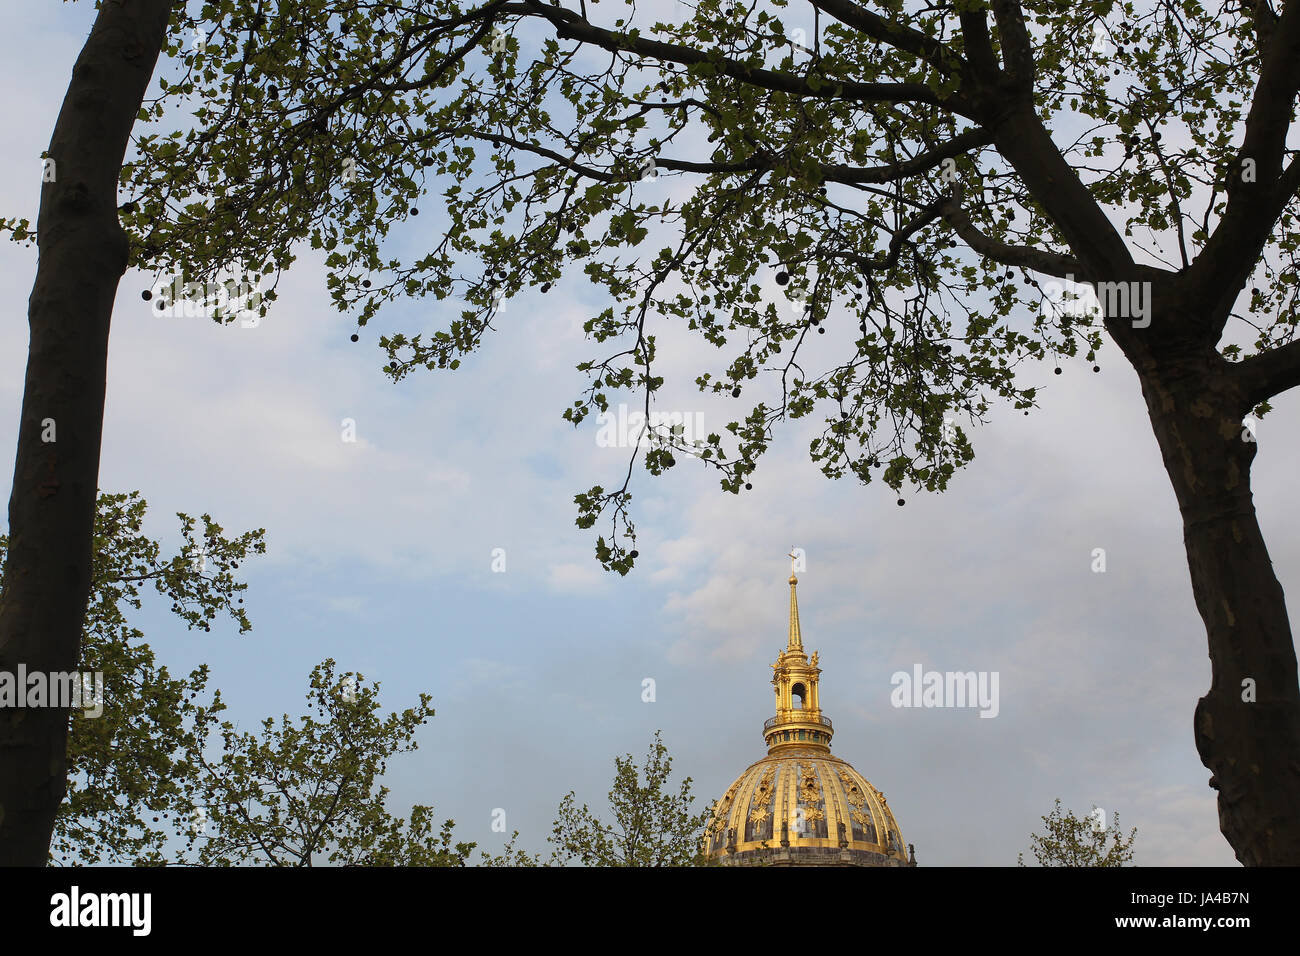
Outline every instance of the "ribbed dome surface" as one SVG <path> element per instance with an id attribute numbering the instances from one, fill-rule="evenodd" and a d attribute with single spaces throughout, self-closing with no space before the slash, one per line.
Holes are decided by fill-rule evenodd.
<path id="1" fill-rule="evenodd" d="M 847 763 L 820 747 L 785 747 L 750 766 L 725 793 L 718 806 L 710 827 L 708 849 L 726 865 L 810 865 L 907 866 L 903 837 L 883 795 Z"/>

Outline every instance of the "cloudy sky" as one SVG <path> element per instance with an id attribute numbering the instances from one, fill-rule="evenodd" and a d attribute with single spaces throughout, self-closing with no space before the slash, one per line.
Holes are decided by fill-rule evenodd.
<path id="1" fill-rule="evenodd" d="M 393 762 L 388 779 L 395 812 L 426 802 L 457 821 L 461 837 L 495 849 L 492 812 L 501 807 L 526 848 L 543 851 L 557 805 L 567 791 L 602 806 L 618 753 L 644 754 L 656 728 L 702 799 L 716 798 L 763 751 L 761 724 L 772 712 L 769 665 L 785 640 L 790 547 L 808 554 L 799 590 L 805 646 L 821 651 L 823 710 L 836 722 L 835 750 L 885 793 L 922 865 L 1012 865 L 1056 797 L 1080 813 L 1098 805 L 1138 830 L 1137 863 L 1234 865 L 1191 734 L 1193 706 L 1210 681 L 1205 635 L 1192 600 L 1177 510 L 1131 370 L 1110 347 L 1096 375 L 1081 361 L 1025 369 L 1041 387 L 1041 409 L 1027 417 L 1004 409 L 974 435 L 977 458 L 944 495 L 911 495 L 901 509 L 887 487 L 826 480 L 808 459 L 809 430 L 800 422 L 781 428 L 747 495 L 728 496 L 702 467 L 678 467 L 661 479 L 638 474 L 633 489 L 641 561 L 625 579 L 601 571 L 592 554 L 593 535 L 574 527 L 574 493 L 621 480 L 626 451 L 599 447 L 594 423 L 576 430 L 559 417 L 583 384 L 573 365 L 597 354 L 580 325 L 606 303 L 578 278 L 508 303 L 498 334 L 457 372 L 415 375 L 396 386 L 382 376 L 376 329 L 432 329 L 456 308 L 431 301 L 395 305 L 353 345 L 354 323 L 329 308 L 321 262 L 306 254 L 283 283 L 273 313 L 255 329 L 154 315 L 139 294 L 153 279 L 131 271 L 121 284 L 112 335 L 101 488 L 141 491 L 151 505 L 149 531 L 174 544 L 177 512 L 210 513 L 231 532 L 265 527 L 269 554 L 246 564 L 252 634 L 191 634 L 155 605 L 139 621 L 164 662 L 179 669 L 205 661 L 243 727 L 268 714 L 301 713 L 309 669 L 327 656 L 382 682 L 385 705 L 402 709 L 428 691 L 437 710 L 413 753 Z M 10 53 L 0 64 L 6 97 L 0 152 L 0 209 L 35 219 L 42 151 L 94 11 L 84 4 L 5 5 L 0 17 Z M 1261 519 L 1283 587 L 1300 580 L 1300 536 L 1287 479 L 1300 469 L 1293 441 L 1298 401 L 1286 396 L 1262 423 L 1253 483 Z M 34 250 L 0 246 L 0 272 L 13 304 L 0 328 L 0 448 L 14 448 L 26 351 L 25 307 L 36 265 Z M 914 667 L 1000 674 L 1000 713 L 990 720 L 969 709 L 894 709 L 889 677 Z M 702 400 L 688 383 L 712 357 L 670 333 L 660 346 L 670 384 L 658 407 L 699 413 L 714 431 L 735 415 L 735 405 Z M 413 249 L 436 240 L 436 216 L 422 216 L 402 234 Z M 356 420 L 357 442 L 341 441 L 342 419 Z M 1107 573 L 1090 571 L 1096 547 L 1106 549 Z M 506 573 L 492 572 L 492 549 L 505 549 Z M 642 701 L 643 679 L 656 681 L 656 701 Z"/>

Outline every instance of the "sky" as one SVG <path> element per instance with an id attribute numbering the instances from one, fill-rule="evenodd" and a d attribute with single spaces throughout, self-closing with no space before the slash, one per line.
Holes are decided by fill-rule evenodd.
<path id="1" fill-rule="evenodd" d="M 584 384 L 574 365 L 598 354 L 581 325 L 607 303 L 578 277 L 508 302 L 496 335 L 457 371 L 415 374 L 396 386 L 382 375 L 376 328 L 431 329 L 456 306 L 421 300 L 392 306 L 352 344 L 353 322 L 329 306 L 322 261 L 306 251 L 281 284 L 273 312 L 254 329 L 155 315 L 139 295 L 154 279 L 133 271 L 123 277 L 113 319 L 100 488 L 141 492 L 151 505 L 146 530 L 174 546 L 179 539 L 174 512 L 209 513 L 231 533 L 265 527 L 268 553 L 243 564 L 252 632 L 190 633 L 155 602 L 137 620 L 164 663 L 176 670 L 207 662 L 240 727 L 270 715 L 303 713 L 309 670 L 326 657 L 381 682 L 384 706 L 401 710 L 429 692 L 438 715 L 419 732 L 419 750 L 392 760 L 385 782 L 396 814 L 419 802 L 456 821 L 458 837 L 494 851 L 506 837 L 491 827 L 498 809 L 525 849 L 541 852 L 564 794 L 603 810 L 618 754 L 644 755 L 657 728 L 703 802 L 716 798 L 763 752 L 762 722 L 773 713 L 769 666 L 786 640 L 790 548 L 806 552 L 799 591 L 804 646 L 820 652 L 822 709 L 835 723 L 834 751 L 885 793 L 921 865 L 1014 865 L 1056 798 L 1080 814 L 1098 806 L 1138 830 L 1138 865 L 1234 865 L 1192 737 L 1192 711 L 1211 678 L 1204 631 L 1192 599 L 1178 513 L 1133 372 L 1108 345 L 1098 375 L 1082 360 L 1024 367 L 1042 406 L 1027 417 L 1002 407 L 973 436 L 977 457 L 943 495 L 916 494 L 824 478 L 807 456 L 813 425 L 786 423 L 743 496 L 722 493 L 715 473 L 689 462 L 656 479 L 638 471 L 632 488 L 640 561 L 626 578 L 602 571 L 593 555 L 594 533 L 575 528 L 574 493 L 622 480 L 627 450 L 600 447 L 594 421 L 576 429 L 559 417 Z M 92 15 L 91 4 L 4 4 L 0 25 L 11 39 L 0 73 L 5 90 L 0 157 L 1 214 L 35 217 L 43 150 Z M 1292 436 L 1300 402 L 1286 395 L 1260 424 L 1253 478 L 1259 517 L 1283 588 L 1300 579 L 1300 537 L 1291 488 L 1300 463 Z M 25 304 L 35 273 L 35 250 L 0 244 L 0 274 L 14 304 L 0 325 L 0 448 L 14 448 L 26 354 Z M 923 670 L 997 672 L 999 711 L 892 707 L 891 674 Z M 660 345 L 670 385 L 655 407 L 696 413 L 718 431 L 738 406 L 698 395 L 690 383 L 710 354 L 671 331 Z M 402 226 L 412 248 L 437 241 L 436 215 Z M 1106 549 L 1106 573 L 1092 571 L 1094 548 Z M 341 441 L 343 419 L 355 420 L 357 441 Z M 492 571 L 495 548 L 505 551 L 505 573 Z"/>

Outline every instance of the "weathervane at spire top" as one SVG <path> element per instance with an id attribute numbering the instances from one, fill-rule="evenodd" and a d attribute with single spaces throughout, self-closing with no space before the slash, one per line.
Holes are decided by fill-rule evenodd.
<path id="1" fill-rule="evenodd" d="M 791 560 L 791 575 L 789 583 L 793 584 L 797 582 L 797 579 L 795 575 L 796 565 L 798 558 L 798 553 L 797 548 L 792 547 L 792 551 L 787 555 Z"/>

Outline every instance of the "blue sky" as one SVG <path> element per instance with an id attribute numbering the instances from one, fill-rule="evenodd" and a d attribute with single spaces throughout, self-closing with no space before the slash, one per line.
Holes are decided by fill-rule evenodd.
<path id="1" fill-rule="evenodd" d="M 1028 417 L 1002 409 L 974 437 L 977 459 L 943 496 L 914 496 L 900 509 L 888 488 L 827 481 L 806 456 L 811 430 L 797 421 L 779 431 L 746 496 L 721 494 L 715 474 L 688 465 L 657 479 L 639 473 L 633 488 L 641 561 L 626 579 L 602 572 L 592 554 L 593 534 L 574 527 L 574 493 L 621 477 L 625 451 L 598 447 L 594 422 L 576 430 L 559 417 L 583 383 L 572 367 L 597 353 L 580 326 L 605 303 L 578 278 L 508 303 L 498 336 L 454 373 L 418 374 L 395 386 L 381 375 L 375 326 L 351 344 L 352 323 L 329 308 L 321 261 L 306 252 L 283 282 L 273 312 L 255 329 L 154 315 L 139 294 L 153 279 L 130 271 L 121 283 L 111 342 L 101 488 L 145 494 L 153 534 L 176 541 L 175 511 L 210 512 L 229 532 L 265 527 L 269 553 L 245 565 L 252 634 L 189 634 L 159 606 L 147 607 L 139 623 L 165 663 L 177 669 L 207 661 L 235 719 L 247 727 L 266 714 L 301 713 L 309 669 L 326 656 L 382 682 L 385 705 L 401 709 L 430 692 L 438 715 L 420 732 L 420 750 L 393 762 L 387 779 L 395 813 L 422 802 L 457 820 L 460 837 L 497 848 L 491 813 L 501 807 L 526 848 L 541 851 L 563 794 L 602 807 L 618 753 L 644 754 L 656 728 L 702 798 L 715 799 L 762 751 L 761 724 L 772 712 L 769 664 L 785 640 L 790 547 L 808 553 L 799 593 L 805 646 L 821 652 L 823 710 L 836 722 L 835 750 L 885 793 L 923 865 L 1012 865 L 1056 797 L 1079 812 L 1097 804 L 1139 828 L 1137 863 L 1233 865 L 1191 736 L 1192 708 L 1210 682 L 1204 632 L 1192 600 L 1177 508 L 1149 428 L 1135 375 L 1109 347 L 1096 375 L 1082 361 L 1024 369 L 1041 388 L 1041 409 Z M 0 155 L 2 214 L 36 217 L 40 159 L 93 11 L 85 4 L 7 5 L 0 14 L 11 52 L 0 65 L 6 97 Z M 1293 488 L 1297 399 L 1286 395 L 1262 424 L 1253 481 L 1261 522 L 1284 588 L 1300 576 Z M 1000 672 L 1001 711 L 993 720 L 969 710 L 893 709 L 889 675 L 918 663 L 927 669 Z M 25 303 L 35 273 L 35 251 L 0 245 L 0 272 L 14 304 L 0 328 L 0 448 L 14 447 L 26 347 Z M 661 346 L 671 385 L 658 407 L 699 411 L 716 431 L 735 409 L 693 392 L 700 350 L 667 332 Z M 428 300 L 386 309 L 383 328 L 431 328 L 455 308 Z M 436 238 L 436 216 L 422 216 L 402 233 L 413 249 Z M 1094 547 L 1107 549 L 1107 573 L 1090 572 Z M 357 421 L 357 443 L 340 441 L 342 419 Z M 507 572 L 491 572 L 492 548 L 506 549 Z M 641 701 L 645 677 L 656 680 L 656 702 Z"/>

